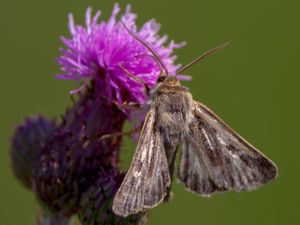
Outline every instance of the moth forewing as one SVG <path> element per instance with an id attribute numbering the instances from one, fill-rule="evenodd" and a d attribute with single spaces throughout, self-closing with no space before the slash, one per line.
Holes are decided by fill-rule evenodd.
<path id="1" fill-rule="evenodd" d="M 135 214 L 145 209 L 154 207 L 162 201 L 166 195 L 171 183 L 169 173 L 167 161 L 163 145 L 161 141 L 161 135 L 155 128 L 156 112 L 154 108 L 152 107 L 147 114 L 139 139 L 137 147 L 130 167 L 117 193 L 114 198 L 113 205 L 113 211 L 118 215 L 125 217 L 131 214 Z"/>
<path id="2" fill-rule="evenodd" d="M 249 191 L 255 189 L 272 180 L 277 176 L 277 169 L 274 163 L 242 138 L 228 126 L 208 108 L 199 102 L 194 102 L 194 118 L 190 125 L 190 130 L 183 143 L 183 148 L 178 173 L 178 177 L 185 185 L 188 189 L 201 195 L 207 196 L 216 191 L 227 191 L 225 190 L 238 191 L 246 190 Z"/>
<path id="3" fill-rule="evenodd" d="M 263 166 L 268 168 L 267 172 L 270 172 L 269 176 L 269 180 L 267 180 L 267 182 L 277 177 L 278 173 L 278 171 L 277 167 L 274 162 L 273 162 L 266 156 L 260 151 L 248 142 L 243 138 L 236 132 L 231 128 L 221 119 L 216 115 L 213 111 L 203 104 L 199 102 L 195 102 L 197 110 L 201 113 L 201 109 L 203 111 L 202 115 L 206 116 L 206 120 L 210 120 L 210 119 L 215 122 L 215 126 L 218 127 L 218 125 L 224 129 L 226 135 L 231 136 L 232 140 L 236 140 L 236 143 L 240 143 L 242 145 L 246 147 L 244 148 L 249 155 L 254 158 L 261 158 L 266 161 L 264 161 Z M 231 145 L 229 147 L 232 149 L 229 149 L 230 151 L 234 152 L 234 148 L 233 150 Z M 217 139 L 223 144 L 225 143 L 221 141 L 221 138 Z M 244 161 L 246 161 L 245 158 Z"/>

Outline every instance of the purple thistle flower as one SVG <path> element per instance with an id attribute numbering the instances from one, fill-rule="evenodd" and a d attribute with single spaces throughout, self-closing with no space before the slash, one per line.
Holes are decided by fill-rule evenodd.
<path id="1" fill-rule="evenodd" d="M 123 125 L 128 116 L 114 104 L 112 100 L 119 103 L 136 101 L 145 102 L 144 85 L 129 76 L 120 68 L 120 64 L 133 74 L 142 79 L 150 86 L 154 86 L 160 71 L 159 66 L 151 56 L 146 47 L 132 37 L 121 23 L 116 21 L 116 17 L 120 9 L 116 3 L 111 18 L 106 22 L 97 23 L 100 11 L 92 18 L 90 7 L 86 14 L 86 28 L 79 25 L 75 25 L 72 15 L 70 15 L 70 25 L 71 39 L 61 38 L 68 49 L 61 50 L 63 54 L 59 59 L 62 69 L 65 73 L 57 76 L 62 79 L 72 79 L 76 81 L 89 78 L 90 82 L 86 84 L 85 88 L 79 99 L 63 118 L 63 122 L 48 138 L 40 158 L 35 176 L 37 194 L 50 210 L 68 217 L 77 212 L 82 193 L 99 178 L 104 178 L 107 171 L 116 170 L 122 137 L 113 137 L 102 140 L 98 138 L 104 135 L 122 132 Z M 167 47 L 163 47 L 166 37 L 159 38 L 157 34 L 160 26 L 152 20 L 144 25 L 137 34 L 153 46 L 170 72 L 174 74 L 178 66 L 172 64 L 176 57 L 172 55 L 172 49 L 181 47 L 173 42 Z M 130 12 L 129 5 L 122 19 L 131 29 L 135 29 L 135 21 L 136 15 Z"/>
<path id="2" fill-rule="evenodd" d="M 130 35 L 121 22 L 116 19 L 117 15 L 120 10 L 119 5 L 115 4 L 111 18 L 107 21 L 98 22 L 100 11 L 92 18 L 91 8 L 87 8 L 86 19 L 86 27 L 75 25 L 72 14 L 70 15 L 69 26 L 71 38 L 61 38 L 67 48 L 61 49 L 62 55 L 59 60 L 63 73 L 58 75 L 58 79 L 69 79 L 84 83 L 83 90 L 78 90 L 78 97 L 71 108 L 66 111 L 59 125 L 51 124 L 51 133 L 47 130 L 36 133 L 36 126 L 26 126 L 25 131 L 18 129 L 15 134 L 12 151 L 12 160 L 16 174 L 29 188 L 34 180 L 34 190 L 46 214 L 38 219 L 38 225 L 65 225 L 73 214 L 78 213 L 83 224 L 136 224 L 144 221 L 144 214 L 138 214 L 124 219 L 113 214 L 111 207 L 113 196 L 122 182 L 124 174 L 120 173 L 117 166 L 122 140 L 122 136 L 113 135 L 122 131 L 124 123 L 129 118 L 129 114 L 117 106 L 125 102 L 145 103 L 146 96 L 143 84 L 125 73 L 120 64 L 132 74 L 142 80 L 150 87 L 154 87 L 161 69 L 147 48 Z M 173 64 L 177 56 L 172 55 L 174 49 L 179 48 L 184 44 L 176 44 L 172 41 L 167 47 L 163 46 L 167 39 L 166 35 L 162 37 L 158 36 L 159 26 L 153 19 L 144 24 L 140 30 L 136 29 L 135 21 L 137 16 L 130 11 L 130 6 L 127 6 L 125 14 L 121 16 L 121 20 L 133 31 L 156 51 L 171 75 L 181 66 Z M 29 133 L 33 133 L 36 138 L 43 137 L 42 142 L 30 138 Z M 24 166 L 25 176 L 19 173 Z M 31 148 L 21 148 L 24 143 Z M 28 162 L 28 166 L 24 163 L 23 156 Z M 28 149 L 34 149 L 33 155 Z M 21 160 L 16 157 L 21 153 Z M 17 149 L 25 149 L 19 153 Z M 104 134 L 107 139 L 102 139 Z"/>
<path id="3" fill-rule="evenodd" d="M 72 13 L 69 17 L 69 28 L 71 35 L 70 39 L 63 37 L 61 38 L 67 49 L 61 49 L 62 55 L 58 61 L 60 63 L 63 73 L 57 76 L 60 79 L 69 79 L 77 81 L 85 81 L 87 78 L 95 80 L 101 88 L 99 94 L 105 96 L 110 100 L 114 100 L 120 103 L 128 101 L 143 103 L 145 99 L 144 87 L 140 82 L 133 79 L 124 73 L 119 64 L 120 64 L 134 75 L 144 80 L 148 86 L 153 87 L 160 72 L 160 68 L 151 56 L 152 54 L 140 43 L 132 37 L 117 18 L 120 8 L 118 4 L 115 4 L 111 17 L 107 22 L 103 21 L 97 23 L 101 13 L 98 11 L 93 18 L 91 12 L 91 8 L 88 8 L 86 14 L 86 27 L 79 25 L 75 25 Z M 170 74 L 174 74 L 180 66 L 174 64 L 176 56 L 172 55 L 174 49 L 179 48 L 185 43 L 175 44 L 172 40 L 166 48 L 162 45 L 168 40 L 166 35 L 159 37 L 158 33 L 161 26 L 153 19 L 145 23 L 138 31 L 135 24 L 136 14 L 132 13 L 130 5 L 128 5 L 125 14 L 121 16 L 121 20 L 127 25 L 129 29 L 134 31 L 156 51 L 167 68 Z"/>

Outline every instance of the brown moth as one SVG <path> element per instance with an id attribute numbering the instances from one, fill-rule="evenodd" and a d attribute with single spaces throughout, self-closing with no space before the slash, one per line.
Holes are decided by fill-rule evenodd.
<path id="1" fill-rule="evenodd" d="M 156 206 L 169 197 L 177 150 L 182 146 L 177 175 L 179 180 L 183 183 L 188 190 L 202 196 L 209 196 L 213 193 L 227 191 L 251 191 L 274 179 L 277 175 L 277 169 L 274 163 L 236 133 L 208 108 L 200 102 L 195 101 L 187 88 L 182 86 L 176 76 L 169 76 L 167 70 L 154 50 L 124 25 L 130 34 L 148 48 L 164 71 L 157 80 L 157 84 L 150 97 L 149 110 L 145 118 L 131 165 L 113 201 L 113 212 L 124 217 Z M 208 55 L 224 48 L 229 43 L 225 43 L 205 53 L 183 68 L 179 72 L 183 71 Z"/>

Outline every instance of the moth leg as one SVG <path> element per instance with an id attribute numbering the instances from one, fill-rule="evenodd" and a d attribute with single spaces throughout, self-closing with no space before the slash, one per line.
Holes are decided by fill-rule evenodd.
<path id="1" fill-rule="evenodd" d="M 132 74 L 124 67 L 123 66 L 120 62 L 119 64 L 120 68 L 131 78 L 143 84 L 145 89 L 146 94 L 149 96 L 150 94 L 150 88 L 146 82 L 142 79 L 136 76 L 135 76 Z"/>
<path id="2" fill-rule="evenodd" d="M 135 102 L 130 102 L 126 101 L 121 104 L 118 102 L 114 100 L 110 100 L 111 103 L 117 107 L 117 108 L 121 110 L 128 109 L 137 109 L 141 107 L 141 105 L 139 103 Z M 108 101 L 109 101 L 109 100 L 108 97 L 101 95 L 100 97 Z"/>
<path id="3" fill-rule="evenodd" d="M 98 141 L 102 141 L 102 140 L 116 137 L 125 136 L 130 136 L 137 132 L 141 130 L 141 129 L 140 125 L 139 127 L 136 127 L 126 132 L 118 132 L 106 134 L 100 136 L 97 140 Z"/>
<path id="4" fill-rule="evenodd" d="M 135 102 L 129 102 L 125 101 L 124 103 L 118 105 L 119 108 L 122 109 L 137 109 L 141 107 L 141 105 L 139 103 Z M 116 104 L 118 104 L 117 102 Z"/>

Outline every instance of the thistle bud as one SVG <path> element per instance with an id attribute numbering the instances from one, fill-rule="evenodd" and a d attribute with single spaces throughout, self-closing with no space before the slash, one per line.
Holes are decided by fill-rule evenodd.
<path id="1" fill-rule="evenodd" d="M 12 144 L 10 152 L 11 158 L 11 163 L 13 171 L 17 178 L 21 181 L 24 186 L 30 189 L 32 188 L 33 172 L 38 155 L 39 155 L 45 143 L 45 141 L 55 128 L 56 126 L 54 120 L 48 120 L 41 116 L 31 118 L 27 118 L 23 123 L 17 127 L 14 135 L 12 139 Z"/>

